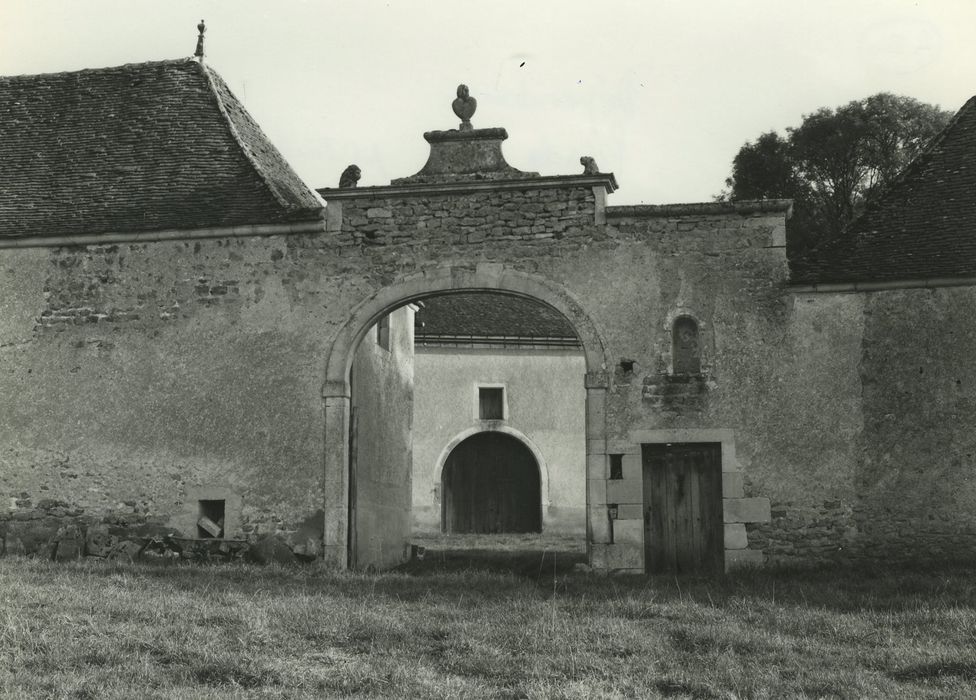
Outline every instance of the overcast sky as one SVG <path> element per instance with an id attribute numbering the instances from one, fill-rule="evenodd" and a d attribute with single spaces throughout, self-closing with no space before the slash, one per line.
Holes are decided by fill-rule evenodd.
<path id="1" fill-rule="evenodd" d="M 707 201 L 721 190 L 737 148 L 765 131 L 799 124 L 803 114 L 886 90 L 957 110 L 976 90 L 976 0 L 692 0 L 615 2 L 586 0 L 398 1 L 269 1 L 0 0 L 0 75 L 74 70 L 188 56 L 194 51 L 197 21 L 207 19 L 207 62 L 219 72 L 300 175 L 313 187 L 335 186 L 343 169 L 352 162 L 363 168 L 362 185 L 382 185 L 420 170 L 429 152 L 422 132 L 458 126 L 450 107 L 458 83 L 466 83 L 479 102 L 474 127 L 505 127 L 510 135 L 504 151 L 511 166 L 544 174 L 578 174 L 580 155 L 593 155 L 602 170 L 615 172 L 620 186 L 611 204 Z"/>

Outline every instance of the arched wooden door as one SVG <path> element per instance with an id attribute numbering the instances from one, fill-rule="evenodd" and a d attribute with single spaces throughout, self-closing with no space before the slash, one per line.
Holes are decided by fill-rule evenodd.
<path id="1" fill-rule="evenodd" d="M 442 477 L 442 529 L 449 533 L 517 533 L 541 531 L 541 492 L 539 467 L 530 450 L 518 439 L 504 433 L 484 432 L 469 437 L 455 447 L 445 462 Z"/>

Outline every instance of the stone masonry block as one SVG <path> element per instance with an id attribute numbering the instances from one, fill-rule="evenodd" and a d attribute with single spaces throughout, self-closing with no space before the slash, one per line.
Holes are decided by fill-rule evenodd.
<path id="1" fill-rule="evenodd" d="M 738 568 L 759 567 L 765 563 L 765 557 L 762 551 L 746 549 L 741 549 L 737 550 L 725 550 L 725 567 L 726 571 L 731 571 Z"/>
<path id="2" fill-rule="evenodd" d="M 643 485 L 641 480 L 633 479 L 624 479 L 620 480 L 606 481 L 606 503 L 629 504 L 640 504 L 644 501 L 642 491 Z"/>
<path id="3" fill-rule="evenodd" d="M 604 455 L 607 453 L 606 446 L 606 441 L 601 439 L 596 439 L 591 437 L 586 440 L 586 448 L 587 454 L 597 454 Z"/>
<path id="4" fill-rule="evenodd" d="M 724 498 L 740 498 L 744 497 L 743 482 L 743 476 L 742 472 L 722 472 L 722 494 Z"/>
<path id="5" fill-rule="evenodd" d="M 747 535 L 745 525 L 741 523 L 726 523 L 724 526 L 724 548 L 727 550 L 738 550 L 747 548 Z"/>
<path id="6" fill-rule="evenodd" d="M 599 543 L 595 543 L 590 545 L 590 563 L 593 568 L 599 570 L 606 570 L 608 567 L 608 549 L 614 545 Z"/>
<path id="7" fill-rule="evenodd" d="M 626 520 L 618 519 L 613 522 L 614 544 L 635 544 L 643 547 L 644 542 L 643 537 L 643 519 L 628 519 Z"/>
<path id="8" fill-rule="evenodd" d="M 606 544 L 610 542 L 610 530 L 609 519 L 605 508 L 590 508 L 590 542 L 595 543 Z"/>
<path id="9" fill-rule="evenodd" d="M 618 519 L 624 520 L 639 519 L 643 519 L 643 504 L 620 504 L 618 507 Z"/>
<path id="10" fill-rule="evenodd" d="M 723 502 L 724 512 L 724 523 L 750 523 L 769 522 L 771 518 L 770 513 L 770 503 L 768 498 L 724 498 Z"/>
<path id="11" fill-rule="evenodd" d="M 594 506 L 599 505 L 607 504 L 607 479 L 587 479 L 587 490 L 590 505 Z"/>
<path id="12" fill-rule="evenodd" d="M 644 566 L 644 553 L 642 545 L 627 543 L 629 544 L 615 544 L 606 546 L 606 568 L 613 570 L 628 570 L 641 571 Z"/>
<path id="13" fill-rule="evenodd" d="M 642 459 L 641 454 L 625 454 L 622 459 L 622 467 L 624 479 L 641 480 L 643 472 Z"/>
<path id="14" fill-rule="evenodd" d="M 607 479 L 607 459 L 605 454 L 588 454 L 586 457 L 586 473 L 588 479 Z"/>

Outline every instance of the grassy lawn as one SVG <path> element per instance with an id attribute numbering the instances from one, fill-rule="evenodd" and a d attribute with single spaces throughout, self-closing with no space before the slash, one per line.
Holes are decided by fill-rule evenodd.
<path id="1" fill-rule="evenodd" d="M 0 559 L 0 692 L 5 697 L 166 698 L 390 696 L 399 697 L 691 697 L 695 698 L 882 697 L 976 697 L 976 570 L 750 572 L 718 580 L 605 577 L 571 571 L 575 555 L 505 554 L 482 552 L 465 560 L 429 551 L 424 561 L 387 574 L 336 574 L 313 568 L 259 568 L 241 565 L 213 567 L 162 563 L 123 564 L 89 560 L 67 565 L 14 558 Z"/>

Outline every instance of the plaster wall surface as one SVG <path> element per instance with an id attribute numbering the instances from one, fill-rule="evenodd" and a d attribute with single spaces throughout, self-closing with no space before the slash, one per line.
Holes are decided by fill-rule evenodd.
<path id="1" fill-rule="evenodd" d="M 317 327 L 326 320 L 313 301 L 318 291 L 301 289 L 307 273 L 285 260 L 288 243 L 280 238 L 247 239 L 6 250 L 1 252 L 3 312 L 0 326 L 0 488 L 8 498 L 26 502 L 58 498 L 93 513 L 115 513 L 128 519 L 154 517 L 164 522 L 179 510 L 188 489 L 213 484 L 225 486 L 245 500 L 238 530 L 227 536 L 282 531 L 322 507 L 322 404 L 319 381 L 328 332 Z"/>
<path id="2" fill-rule="evenodd" d="M 377 326 L 371 329 L 357 350 L 352 370 L 352 458 L 350 483 L 353 530 L 351 560 L 357 568 L 386 568 L 401 563 L 409 555 L 411 471 L 412 467 L 411 451 L 414 387 L 413 342 L 413 308 L 406 306 L 391 312 L 388 318 L 388 337 L 384 339 L 386 347 L 379 342 Z"/>
<path id="3" fill-rule="evenodd" d="M 577 350 L 548 350 L 428 348 L 417 347 L 415 362 L 414 479 L 413 485 L 414 529 L 420 532 L 438 532 L 441 528 L 441 468 L 453 441 L 474 431 L 508 429 L 517 431 L 543 457 L 542 507 L 543 531 L 585 535 L 585 491 L 584 386 L 585 362 Z M 509 413 L 504 421 L 481 421 L 477 411 L 478 384 L 503 385 Z"/>
<path id="4" fill-rule="evenodd" d="M 861 376 L 864 426 L 859 457 L 852 476 L 858 492 L 853 514 L 863 551 L 891 560 L 976 560 L 976 381 L 973 375 L 973 349 L 976 345 L 976 287 L 952 287 L 948 288 L 895 290 L 864 295 L 864 337 L 861 355 Z"/>

